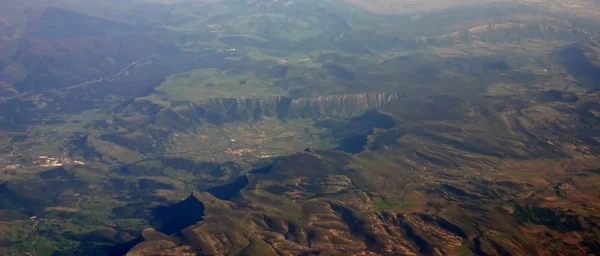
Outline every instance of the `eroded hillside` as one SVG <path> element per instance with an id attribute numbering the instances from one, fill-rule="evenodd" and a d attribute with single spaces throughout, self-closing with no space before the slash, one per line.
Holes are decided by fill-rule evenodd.
<path id="1" fill-rule="evenodd" d="M 186 0 L 76 1 L 4 0 L 0 6 L 0 239 L 0 255 L 198 255 L 388 255 L 396 253 L 411 255 L 588 255 L 598 252 L 599 115 L 600 48 L 597 1 L 348 1 L 236 0 L 196 1 Z"/>
<path id="2" fill-rule="evenodd" d="M 284 158 L 267 167 L 248 173 L 242 182 L 235 186 L 227 185 L 191 195 L 189 200 L 197 200 L 205 205 L 204 220 L 181 230 L 168 238 L 147 238 L 127 255 L 142 255 L 157 242 L 182 241 L 184 246 L 172 243 L 157 251 L 201 252 L 206 254 L 223 255 L 240 253 L 268 255 L 298 255 L 306 253 L 357 254 L 388 255 L 392 254 L 429 255 L 577 254 L 586 255 L 599 249 L 594 242 L 599 236 L 597 224 L 600 213 L 593 206 L 600 198 L 597 185 L 599 164 L 596 154 L 600 149 L 599 132 L 594 127 L 600 126 L 600 118 L 593 113 L 598 108 L 596 96 L 587 96 L 574 103 L 525 103 L 505 105 L 503 101 L 496 100 L 477 102 L 441 97 L 419 100 L 394 101 L 379 110 L 397 121 L 395 127 L 386 129 L 376 128 L 364 143 L 362 152 L 355 154 L 333 151 L 311 150 Z"/>

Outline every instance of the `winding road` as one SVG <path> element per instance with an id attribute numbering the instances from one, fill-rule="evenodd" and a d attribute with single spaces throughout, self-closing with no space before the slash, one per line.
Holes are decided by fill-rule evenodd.
<path id="1" fill-rule="evenodd" d="M 139 66 L 147 65 L 152 63 L 152 58 L 148 58 L 140 61 L 135 61 L 131 63 L 122 69 L 117 73 L 111 75 L 96 79 L 83 82 L 78 84 L 63 88 L 57 89 L 46 90 L 34 92 L 30 92 L 19 94 L 9 97 L 4 98 L 0 97 L 0 102 L 2 102 L 17 98 L 24 97 L 31 95 L 43 93 L 54 92 L 62 92 L 74 89 L 85 86 L 94 84 L 105 81 L 113 81 L 117 79 L 134 67 Z"/>

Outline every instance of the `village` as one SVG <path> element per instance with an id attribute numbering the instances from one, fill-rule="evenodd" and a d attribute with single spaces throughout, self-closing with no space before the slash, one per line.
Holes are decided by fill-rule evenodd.
<path id="1" fill-rule="evenodd" d="M 29 165 L 20 163 L 12 163 L 4 158 L 0 158 L 0 173 L 8 174 L 9 172 L 14 174 L 17 170 L 29 168 L 48 168 L 66 166 L 85 165 L 85 162 L 76 160 L 73 160 L 69 158 L 63 158 L 53 157 L 42 155 L 34 159 Z"/>

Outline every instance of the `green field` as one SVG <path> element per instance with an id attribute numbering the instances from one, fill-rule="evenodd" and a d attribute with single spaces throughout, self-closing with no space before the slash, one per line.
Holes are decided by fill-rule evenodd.
<path id="1" fill-rule="evenodd" d="M 167 99 L 173 101 L 199 101 L 212 98 L 233 98 L 286 96 L 287 92 L 279 88 L 274 85 L 274 79 L 266 79 L 258 77 L 255 73 L 248 72 L 237 74 L 229 74 L 226 72 L 222 72 L 216 69 L 199 69 L 188 72 L 176 74 L 169 77 L 166 81 L 156 88 L 159 93 L 164 94 Z"/>

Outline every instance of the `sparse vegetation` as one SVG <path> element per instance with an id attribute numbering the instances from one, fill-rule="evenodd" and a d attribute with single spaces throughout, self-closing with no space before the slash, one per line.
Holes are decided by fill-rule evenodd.
<path id="1" fill-rule="evenodd" d="M 0 199 L 0 255 L 98 254 L 117 255 L 128 253 L 178 255 L 201 253 L 216 255 L 322 254 L 329 255 L 369 253 L 383 255 L 395 253 L 480 255 L 589 254 L 597 251 L 599 213 L 593 206 L 598 200 L 600 136 L 599 79 L 598 4 L 590 1 L 504 1 L 474 5 L 461 0 L 443 2 L 385 1 L 159 1 L 155 0 L 60 2 L 7 0 L 0 9 Z"/>

